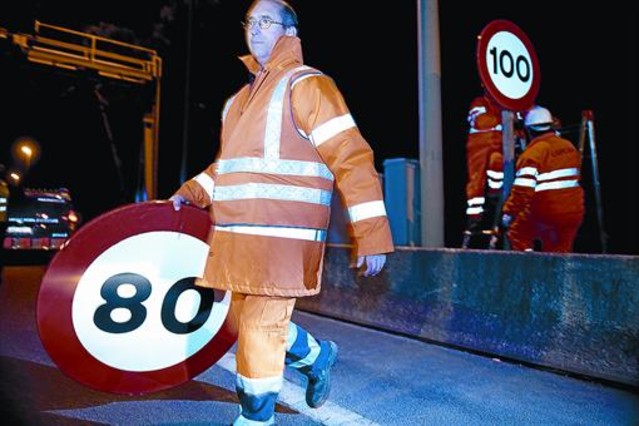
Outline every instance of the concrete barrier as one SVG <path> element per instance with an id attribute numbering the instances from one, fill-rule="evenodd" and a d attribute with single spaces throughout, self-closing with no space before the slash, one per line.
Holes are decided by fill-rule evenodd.
<path id="1" fill-rule="evenodd" d="M 380 276 L 372 278 L 359 277 L 349 267 L 350 245 L 330 244 L 327 249 L 322 290 L 318 296 L 298 299 L 298 309 L 482 353 L 575 374 L 637 387 L 639 383 L 639 256 L 531 253 L 483 250 L 437 249 L 398 247 L 396 252 L 389 256 L 387 266 Z"/>

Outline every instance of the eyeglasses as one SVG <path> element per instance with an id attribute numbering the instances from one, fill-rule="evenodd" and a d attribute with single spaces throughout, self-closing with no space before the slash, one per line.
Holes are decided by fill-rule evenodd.
<path id="1" fill-rule="evenodd" d="M 276 24 L 284 26 L 286 25 L 284 23 L 275 21 L 270 18 L 266 17 L 262 17 L 258 19 L 253 17 L 249 17 L 245 22 L 240 22 L 245 30 L 249 30 L 254 28 L 257 23 L 260 29 L 265 30 L 271 27 L 272 24 Z"/>

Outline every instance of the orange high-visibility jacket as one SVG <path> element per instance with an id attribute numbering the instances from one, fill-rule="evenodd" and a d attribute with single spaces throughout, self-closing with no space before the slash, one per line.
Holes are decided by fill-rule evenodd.
<path id="1" fill-rule="evenodd" d="M 561 218 L 576 218 L 576 223 L 580 223 L 585 210 L 584 203 L 584 192 L 580 184 L 580 174 L 581 160 L 579 152 L 570 141 L 560 137 L 553 130 L 535 137 L 519 157 L 516 163 L 515 178 L 510 194 L 503 207 L 503 212 L 512 217 L 511 229 L 517 221 L 534 220 L 539 220 L 545 223 L 561 223 Z"/>
<path id="2" fill-rule="evenodd" d="M 333 80 L 315 69 L 303 65 L 301 43 L 297 37 L 283 36 L 277 42 L 269 61 L 262 70 L 250 55 L 240 58 L 255 77 L 226 102 L 222 115 L 221 145 L 215 162 L 201 173 L 183 184 L 177 193 L 199 207 L 210 207 L 214 226 L 209 239 L 210 251 L 203 278 L 196 281 L 199 285 L 243 293 L 289 297 L 314 295 L 320 291 L 325 244 L 330 215 L 330 205 L 333 188 L 338 190 L 348 211 L 352 227 L 355 255 L 385 254 L 394 250 L 381 187 L 371 148 L 361 134 Z"/>
<path id="3" fill-rule="evenodd" d="M 497 104 L 485 95 L 476 97 L 470 104 L 467 120 L 469 125 L 469 130 L 466 143 L 467 175 L 466 193 L 467 203 L 466 213 L 468 218 L 480 218 L 485 210 L 485 198 L 488 193 L 500 193 L 503 182 L 503 145 L 501 109 Z"/>

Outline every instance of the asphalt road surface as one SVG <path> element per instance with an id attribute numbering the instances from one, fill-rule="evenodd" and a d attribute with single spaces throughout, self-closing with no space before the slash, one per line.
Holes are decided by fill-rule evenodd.
<path id="1" fill-rule="evenodd" d="M 321 338 L 331 338 L 340 345 L 340 355 L 333 371 L 332 393 L 327 403 L 319 409 L 310 409 L 304 402 L 305 379 L 294 371 L 286 371 L 285 384 L 277 405 L 276 420 L 278 425 L 535 425 L 639 426 L 639 396 L 630 389 L 593 382 L 493 359 L 298 311 L 293 319 Z M 64 374 L 49 357 L 39 337 L 36 324 L 36 306 L 39 284 L 47 267 L 40 265 L 5 266 L 0 293 L 0 346 L 1 378 L 0 391 L 3 425 L 229 425 L 237 414 L 237 400 L 234 389 L 234 347 L 215 364 L 189 381 L 166 390 L 135 396 L 115 394 L 93 390 Z"/>

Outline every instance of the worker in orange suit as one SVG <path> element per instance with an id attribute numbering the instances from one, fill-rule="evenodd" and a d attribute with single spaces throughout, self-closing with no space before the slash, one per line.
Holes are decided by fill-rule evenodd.
<path id="1" fill-rule="evenodd" d="M 209 237 L 210 251 L 203 276 L 195 284 L 232 292 L 229 319 L 237 327 L 236 390 L 240 404 L 234 426 L 275 424 L 275 405 L 282 386 L 284 366 L 296 369 L 307 377 L 306 402 L 312 408 L 320 407 L 327 400 L 330 389 L 330 370 L 337 357 L 338 347 L 334 341 L 317 339 L 291 320 L 296 298 L 316 295 L 320 292 L 332 193 L 337 189 L 347 209 L 354 242 L 353 257 L 363 276 L 376 276 L 386 264 L 386 254 L 395 251 L 372 148 L 363 137 L 334 80 L 319 70 L 304 64 L 296 12 L 284 0 L 254 0 L 244 19 L 244 35 L 250 53 L 240 58 L 250 74 L 249 82 L 228 99 L 223 109 L 220 148 L 214 162 L 199 174 L 182 185 L 171 198 L 176 209 L 186 203 L 209 209 L 214 225 Z"/>
<path id="2" fill-rule="evenodd" d="M 571 141 L 563 138 L 554 130 L 554 119 L 549 110 L 540 106 L 535 106 L 527 112 L 524 121 L 524 126 L 531 140 L 515 163 L 515 179 L 508 198 L 504 204 L 501 226 L 505 230 L 512 250 L 531 251 L 535 249 L 537 241 L 540 245 L 540 250 L 544 252 L 572 252 L 574 243 L 585 214 L 584 191 L 580 184 L 581 155 Z"/>
<path id="3" fill-rule="evenodd" d="M 467 173 L 466 196 L 466 228 L 464 234 L 464 247 L 475 246 L 482 240 L 481 236 L 483 231 L 492 229 L 499 198 L 503 184 L 503 146 L 501 106 L 486 92 L 484 94 L 473 99 L 469 107 L 467 119 L 469 127 L 466 145 Z"/>
<path id="4" fill-rule="evenodd" d="M 7 227 L 8 225 L 8 205 L 10 192 L 8 182 L 4 179 L 5 175 L 5 168 L 4 164 L 0 163 L 0 284 L 2 281 L 2 274 L 5 255 L 2 251 L 5 250 L 3 246 Z"/>

